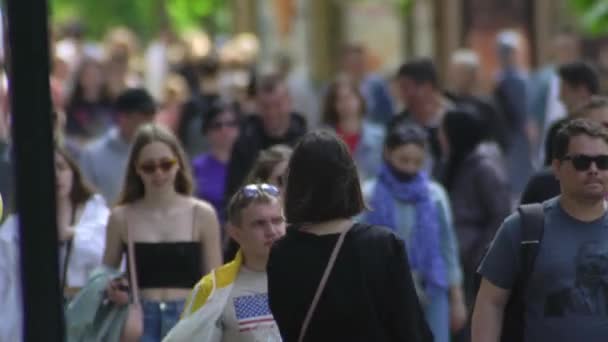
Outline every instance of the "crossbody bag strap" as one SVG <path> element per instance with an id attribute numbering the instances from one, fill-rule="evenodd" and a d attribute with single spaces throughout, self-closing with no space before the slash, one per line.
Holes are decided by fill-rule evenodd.
<path id="1" fill-rule="evenodd" d="M 137 266 L 135 254 L 134 249 L 134 244 L 131 231 L 128 223 L 128 219 L 125 220 L 126 225 L 127 245 L 127 257 L 129 265 L 129 281 L 134 304 L 140 304 L 139 290 L 137 272 Z"/>
<path id="2" fill-rule="evenodd" d="M 347 233 L 350 229 L 350 227 L 342 232 L 339 237 L 333 250 L 320 282 L 315 294 L 312 302 L 306 315 L 300 331 L 298 342 L 303 342 L 305 335 L 317 305 L 323 292 L 336 260 Z"/>

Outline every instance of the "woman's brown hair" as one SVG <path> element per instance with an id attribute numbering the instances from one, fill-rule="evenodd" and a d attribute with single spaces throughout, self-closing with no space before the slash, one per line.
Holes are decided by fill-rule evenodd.
<path id="1" fill-rule="evenodd" d="M 323 102 L 322 115 L 322 123 L 335 128 L 339 122 L 339 116 L 336 107 L 336 102 L 338 95 L 338 91 L 344 86 L 354 93 L 360 102 L 360 115 L 363 116 L 366 111 L 366 105 L 365 100 L 360 91 L 354 83 L 345 78 L 338 78 L 332 82 L 329 86 Z"/>
<path id="2" fill-rule="evenodd" d="M 68 165 L 73 175 L 72 187 L 69 194 L 70 200 L 74 205 L 81 205 L 85 203 L 93 196 L 95 192 L 92 187 L 84 178 L 80 169 L 76 163 L 66 150 L 62 147 L 57 145 L 55 147 L 55 152 L 62 156 Z"/>
<path id="3" fill-rule="evenodd" d="M 264 183 L 268 182 L 275 167 L 283 161 L 289 161 L 293 150 L 288 146 L 279 144 L 262 151 L 257 158 L 253 167 L 247 178 L 245 185 L 248 184 Z"/>
<path id="4" fill-rule="evenodd" d="M 161 142 L 167 145 L 172 151 L 177 159 L 179 168 L 177 172 L 174 185 L 176 192 L 187 196 L 191 196 L 193 192 L 193 186 L 192 175 L 190 167 L 186 160 L 185 154 L 178 140 L 172 133 L 162 126 L 153 123 L 144 125 L 138 129 L 128 160 L 126 174 L 120 198 L 118 204 L 120 205 L 132 203 L 144 197 L 145 191 L 143 182 L 137 172 L 137 162 L 142 149 L 149 144 L 155 142 Z"/>

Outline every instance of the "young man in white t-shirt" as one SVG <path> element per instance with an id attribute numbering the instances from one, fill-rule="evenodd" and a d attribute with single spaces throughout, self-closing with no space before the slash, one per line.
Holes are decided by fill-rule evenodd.
<path id="1" fill-rule="evenodd" d="M 266 266 L 272 243 L 285 234 L 285 225 L 279 191 L 276 187 L 266 184 L 252 184 L 244 187 L 235 194 L 228 207 L 228 233 L 241 247 L 234 260 L 214 270 L 203 278 L 195 287 L 185 307 L 182 319 L 168 335 L 165 341 L 191 341 L 254 342 L 259 341 L 268 342 L 281 340 L 279 331 L 268 305 L 268 298 Z"/>

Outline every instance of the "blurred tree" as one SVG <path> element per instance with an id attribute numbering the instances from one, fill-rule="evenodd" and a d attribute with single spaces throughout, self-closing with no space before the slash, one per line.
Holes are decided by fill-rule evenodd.
<path id="1" fill-rule="evenodd" d="M 92 38 L 101 38 L 111 26 L 122 25 L 132 28 L 145 39 L 153 37 L 166 23 L 179 32 L 190 28 L 201 27 L 210 32 L 225 32 L 229 30 L 229 14 L 228 1 L 222 0 L 90 0 L 51 0 L 51 7 L 54 23 L 60 23 L 75 19 L 80 20 L 86 27 L 86 34 Z"/>
<path id="2" fill-rule="evenodd" d="M 569 0 L 568 3 L 576 15 L 579 23 L 584 32 L 592 36 L 596 37 L 604 34 L 608 34 L 608 1 L 604 0 Z"/>

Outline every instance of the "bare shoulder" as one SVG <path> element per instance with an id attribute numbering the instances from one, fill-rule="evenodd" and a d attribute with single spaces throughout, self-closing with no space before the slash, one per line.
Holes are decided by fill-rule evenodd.
<path id="1" fill-rule="evenodd" d="M 213 207 L 210 203 L 203 200 L 198 199 L 192 196 L 189 200 L 193 207 L 198 218 L 206 219 L 208 220 L 212 218 L 212 217 L 216 217 L 217 215 L 214 208 Z"/>
<path id="2" fill-rule="evenodd" d="M 111 209 L 111 219 L 116 222 L 124 222 L 125 219 L 127 215 L 127 212 L 130 211 L 130 206 L 126 205 L 120 205 Z"/>

